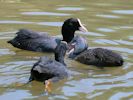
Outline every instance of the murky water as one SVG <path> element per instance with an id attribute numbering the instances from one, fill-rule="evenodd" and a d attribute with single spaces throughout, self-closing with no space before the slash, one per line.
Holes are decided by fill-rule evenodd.
<path id="1" fill-rule="evenodd" d="M 0 0 L 0 99 L 3 100 L 10 100 L 8 99 L 17 100 L 54 100 L 116 100 L 133 100 L 133 1 L 131 0 L 53 0 Z M 46 96 L 42 95 L 44 87 L 42 83 L 37 82 L 33 82 L 25 86 L 18 86 L 18 84 L 22 84 L 26 82 L 29 77 L 29 73 L 32 66 L 37 60 L 41 56 L 46 55 L 50 57 L 54 55 L 43 53 L 38 53 L 17 49 L 6 43 L 6 41 L 14 37 L 15 33 L 18 29 L 23 28 L 31 29 L 36 31 L 47 32 L 51 35 L 59 35 L 62 23 L 65 19 L 71 17 L 76 17 L 81 19 L 81 20 L 86 26 L 89 31 L 88 34 L 84 34 L 78 33 L 77 34 L 81 35 L 86 38 L 87 38 L 88 42 L 91 47 L 104 47 L 115 51 L 121 53 L 124 58 L 125 62 L 123 67 L 113 68 L 108 68 L 100 69 L 93 66 L 87 66 L 71 60 L 66 58 L 66 62 L 72 74 L 69 78 L 61 81 L 53 85 L 53 95 Z"/>

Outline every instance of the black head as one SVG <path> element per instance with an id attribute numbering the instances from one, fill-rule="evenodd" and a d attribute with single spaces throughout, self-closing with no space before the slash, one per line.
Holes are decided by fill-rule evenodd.
<path id="1" fill-rule="evenodd" d="M 74 37 L 74 35 L 75 31 L 79 31 L 86 32 L 87 30 L 81 23 L 80 19 L 74 18 L 70 18 L 66 20 L 65 20 L 63 25 L 62 28 L 63 41 L 66 41 L 68 44 Z"/>
<path id="2" fill-rule="evenodd" d="M 68 51 L 68 47 L 67 42 L 63 41 L 61 41 L 57 46 L 55 50 L 55 60 L 65 65 L 67 65 L 64 63 L 64 59 L 67 49 Z"/>

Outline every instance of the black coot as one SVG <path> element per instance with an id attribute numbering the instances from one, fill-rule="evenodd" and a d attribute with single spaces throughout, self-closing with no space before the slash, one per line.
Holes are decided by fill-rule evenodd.
<path id="1" fill-rule="evenodd" d="M 84 64 L 91 65 L 99 66 L 103 67 L 116 66 L 122 66 L 124 61 L 121 55 L 117 53 L 107 49 L 101 48 L 92 48 L 88 47 L 87 42 L 84 38 L 80 37 L 74 41 L 75 44 L 73 46 L 74 49 L 72 49 L 69 55 L 70 58 L 74 59 L 79 62 Z"/>
<path id="2" fill-rule="evenodd" d="M 55 36 L 50 36 L 46 33 L 35 32 L 30 30 L 24 29 L 20 29 L 16 34 L 18 35 L 13 39 L 8 41 L 8 43 L 12 44 L 14 47 L 26 50 L 34 51 L 43 52 L 54 52 L 54 51 L 56 47 L 60 40 L 61 41 L 62 39 L 61 38 L 53 37 Z M 66 20 L 65 20 L 63 25 L 62 28 L 61 32 L 63 37 L 63 42 L 64 41 L 66 41 L 68 44 L 74 37 L 74 35 L 75 31 L 80 30 L 78 31 L 82 31 L 84 32 L 88 30 L 81 24 L 81 23 L 79 19 L 75 18 L 70 18 Z"/>
<path id="3" fill-rule="evenodd" d="M 51 59 L 47 57 L 41 57 L 37 63 L 35 63 L 31 70 L 31 75 L 29 81 L 37 80 L 38 81 L 44 82 L 45 86 L 45 89 L 49 92 L 51 91 L 50 84 L 51 86 L 51 82 L 55 82 L 60 80 L 68 76 L 68 71 L 66 67 L 66 64 L 64 62 L 64 57 L 66 53 L 66 51 L 68 48 L 67 42 L 63 41 L 61 41 L 57 46 L 55 50 L 55 60 L 53 59 Z"/>

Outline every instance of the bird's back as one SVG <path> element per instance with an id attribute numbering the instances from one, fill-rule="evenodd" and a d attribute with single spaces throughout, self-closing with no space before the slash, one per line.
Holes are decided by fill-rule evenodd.
<path id="1" fill-rule="evenodd" d="M 59 62 L 56 61 L 50 58 L 46 57 L 41 57 L 37 63 L 35 63 L 31 71 L 32 72 L 37 72 L 41 74 L 42 74 L 42 76 L 43 78 L 48 77 L 54 77 L 59 76 L 57 77 L 62 77 L 62 78 L 68 75 L 66 66 L 65 66 Z"/>
<path id="2" fill-rule="evenodd" d="M 57 45 L 56 38 L 54 37 L 49 36 L 47 33 L 35 32 L 30 30 L 24 29 L 19 30 L 16 34 L 18 35 L 15 37 L 15 38 L 7 42 L 10 43 L 15 47 L 26 50 L 34 51 L 38 51 L 42 52 L 44 51 L 49 52 L 53 52 L 55 48 Z"/>
<path id="3" fill-rule="evenodd" d="M 91 65 L 104 66 L 121 66 L 123 63 L 123 58 L 118 54 L 110 50 L 101 48 L 96 48 L 94 49 L 89 49 L 85 51 L 79 55 L 75 58 L 76 60 L 82 63 Z"/>

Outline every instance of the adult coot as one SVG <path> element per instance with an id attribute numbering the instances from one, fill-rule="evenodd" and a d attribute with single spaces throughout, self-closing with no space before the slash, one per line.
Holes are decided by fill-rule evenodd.
<path id="1" fill-rule="evenodd" d="M 56 47 L 60 40 L 61 41 L 62 39 L 61 38 L 53 37 L 55 36 L 50 36 L 46 33 L 35 32 L 30 30 L 24 29 L 20 29 L 16 34 L 18 35 L 13 39 L 8 41 L 8 43 L 12 44 L 13 46 L 21 49 L 33 51 L 44 52 L 54 52 L 54 51 Z M 65 20 L 63 25 L 62 28 L 61 32 L 63 37 L 63 40 L 64 42 L 65 40 L 68 44 L 74 37 L 74 35 L 75 31 L 80 30 L 78 31 L 86 32 L 87 30 L 81 23 L 79 19 L 75 18 L 70 18 L 66 20 Z"/>
<path id="2" fill-rule="evenodd" d="M 69 56 L 70 58 L 74 59 L 79 62 L 84 64 L 91 65 L 99 66 L 103 67 L 116 66 L 122 66 L 124 61 L 121 55 L 110 50 L 102 48 L 91 48 L 87 46 L 87 41 L 83 38 L 82 37 L 77 39 L 76 39 L 74 43 L 76 43 L 73 46 L 73 48 L 70 53 Z"/>
<path id="3" fill-rule="evenodd" d="M 116 66 L 122 66 L 124 61 L 123 60 L 122 56 L 117 53 L 114 52 L 110 50 L 102 48 L 93 48 L 95 49 L 90 49 L 86 50 L 75 57 L 75 60 L 84 64 L 99 66 L 103 67 Z"/>
<path id="4" fill-rule="evenodd" d="M 66 67 L 66 64 L 64 62 L 64 57 L 66 53 L 66 51 L 68 48 L 68 46 L 66 42 L 65 41 L 61 41 L 57 46 L 55 50 L 55 60 L 53 59 L 51 59 L 47 57 L 41 57 L 37 63 L 35 63 L 31 70 L 31 75 L 29 81 L 37 80 L 38 81 L 44 82 L 45 86 L 45 90 L 48 92 L 51 92 L 51 82 L 55 82 L 68 76 L 68 72 L 66 71 L 68 71 Z"/>

